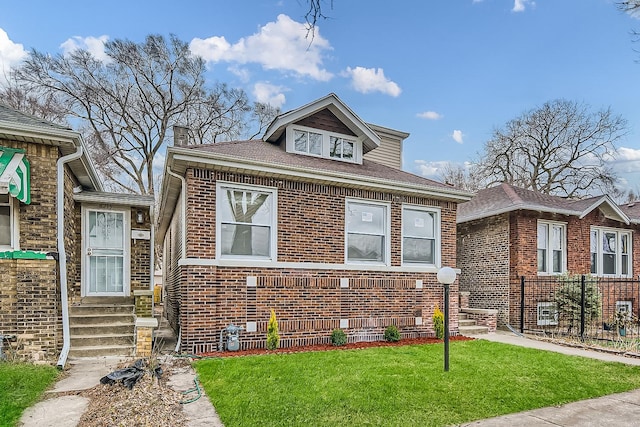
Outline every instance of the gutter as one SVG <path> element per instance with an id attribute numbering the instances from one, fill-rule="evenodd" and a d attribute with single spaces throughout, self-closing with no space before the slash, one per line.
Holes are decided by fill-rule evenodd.
<path id="1" fill-rule="evenodd" d="M 76 160 L 83 155 L 83 150 L 82 146 L 78 146 L 76 152 L 59 158 L 57 162 L 57 229 L 58 261 L 59 267 L 63 334 L 63 346 L 57 364 L 58 369 L 64 369 L 70 348 L 69 310 L 68 305 L 67 282 L 67 264 L 64 237 L 65 237 L 64 228 L 64 167 L 66 163 Z"/>
<path id="2" fill-rule="evenodd" d="M 186 193 L 186 181 L 184 177 L 172 171 L 169 165 L 167 164 L 166 170 L 169 175 L 180 180 L 181 182 L 181 232 L 182 237 L 181 248 L 181 258 L 184 259 L 186 258 Z M 182 328 L 181 325 L 180 318 L 178 318 L 179 324 L 179 328 L 177 340 L 175 348 L 175 353 L 178 353 L 181 345 Z M 164 271 L 163 274 L 164 277 Z"/>

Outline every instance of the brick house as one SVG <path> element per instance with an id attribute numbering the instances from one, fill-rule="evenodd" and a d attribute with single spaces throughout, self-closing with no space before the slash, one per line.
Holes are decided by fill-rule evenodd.
<path id="1" fill-rule="evenodd" d="M 503 184 L 479 191 L 470 201 L 459 205 L 457 219 L 457 250 L 458 266 L 461 270 L 460 291 L 469 292 L 469 305 L 473 308 L 499 309 L 499 323 L 504 324 L 513 323 L 519 316 L 519 281 L 522 276 L 531 278 L 558 275 L 589 275 L 605 278 L 631 278 L 640 272 L 640 254 L 633 254 L 633 248 L 640 248 L 639 234 L 640 212 L 638 208 L 617 205 L 606 195 L 579 200 L 570 200 Z"/>
<path id="2" fill-rule="evenodd" d="M 332 329 L 343 328 L 351 341 L 381 339 L 384 329 L 394 323 L 405 338 L 433 334 L 431 315 L 437 303 L 442 307 L 443 288 L 435 279 L 439 267 L 456 265 L 455 220 L 457 203 L 469 200 L 469 194 L 400 170 L 401 142 L 409 134 L 367 124 L 332 94 L 279 116 L 270 124 L 261 140 L 223 142 L 196 146 L 175 146 L 168 149 L 159 216 L 158 236 L 163 243 L 163 281 L 166 289 L 165 310 L 170 324 L 180 333 L 182 350 L 198 354 L 217 351 L 221 330 L 231 324 L 242 326 L 241 348 L 265 347 L 267 324 L 271 308 L 278 315 L 282 347 L 329 342 Z M 457 332 L 458 287 L 452 286 L 452 332 Z M 390 159 L 390 165 L 378 163 Z"/>
<path id="3" fill-rule="evenodd" d="M 115 353 L 131 354 L 133 347 L 133 316 L 131 295 L 137 290 L 145 292 L 150 289 L 153 271 L 152 197 L 105 193 L 87 152 L 81 136 L 72 130 L 32 117 L 0 103 L 0 261 L 0 333 L 5 354 L 11 351 L 20 358 L 38 361 L 53 361 L 58 357 L 58 364 L 64 365 L 68 354 L 84 354 L 82 350 L 90 349 L 89 354 Z M 101 318 L 93 312 L 102 307 L 112 312 L 121 308 L 130 312 L 121 318 L 114 316 Z M 83 321 L 94 323 L 89 328 Z"/>

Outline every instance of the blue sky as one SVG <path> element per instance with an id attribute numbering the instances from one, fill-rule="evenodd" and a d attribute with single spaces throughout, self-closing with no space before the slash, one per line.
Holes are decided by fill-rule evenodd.
<path id="1" fill-rule="evenodd" d="M 243 88 L 252 100 L 268 101 L 287 112 L 333 91 L 365 121 L 411 133 L 404 146 L 404 170 L 432 178 L 444 161 L 462 163 L 475 159 L 494 128 L 545 102 L 559 98 L 585 103 L 596 109 L 609 107 L 629 121 L 629 133 L 620 143 L 615 166 L 632 189 L 640 190 L 640 87 L 637 83 L 640 69 L 640 43 L 632 43 L 631 30 L 640 30 L 640 21 L 618 11 L 613 0 L 442 0 L 393 2 L 378 0 L 337 0 L 324 2 L 326 20 L 321 20 L 312 44 L 305 37 L 304 22 L 305 0 L 161 1 L 146 2 L 113 0 L 105 4 L 86 1 L 3 1 L 0 14 L 0 64 L 5 70 L 16 64 L 30 48 L 57 54 L 81 45 L 100 56 L 104 40 L 122 38 L 141 42 L 148 33 L 173 34 L 190 43 L 192 50 L 207 59 L 208 79 Z"/>

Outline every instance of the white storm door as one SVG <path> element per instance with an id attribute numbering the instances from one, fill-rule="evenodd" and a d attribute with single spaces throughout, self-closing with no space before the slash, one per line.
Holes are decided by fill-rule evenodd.
<path id="1" fill-rule="evenodd" d="M 127 239 L 128 220 L 127 211 L 97 210 L 86 209 L 85 214 L 85 231 L 86 235 L 85 241 L 85 296 L 125 296 L 129 294 L 128 265 L 129 261 Z"/>

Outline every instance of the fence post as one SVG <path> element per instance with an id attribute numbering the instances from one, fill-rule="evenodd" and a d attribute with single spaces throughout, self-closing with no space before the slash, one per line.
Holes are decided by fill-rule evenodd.
<path id="1" fill-rule="evenodd" d="M 521 289 L 520 313 L 520 332 L 524 334 L 524 324 L 525 302 L 525 277 L 521 275 L 521 281 L 520 285 Z"/>
<path id="2" fill-rule="evenodd" d="M 580 324 L 580 338 L 583 342 L 584 339 L 585 327 L 585 322 L 586 300 L 586 290 L 585 275 L 581 275 L 581 301 Z"/>

